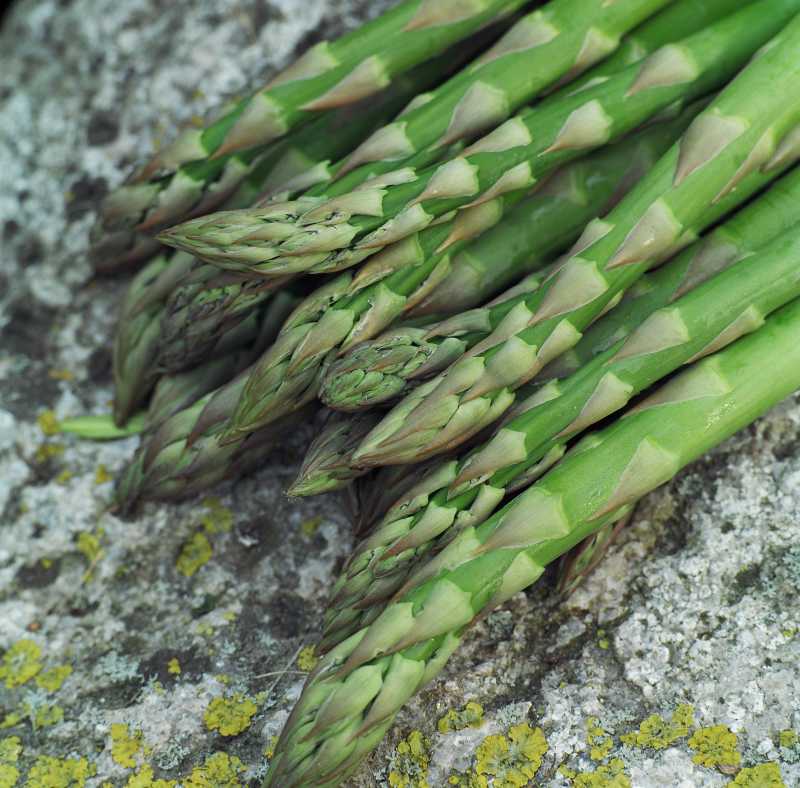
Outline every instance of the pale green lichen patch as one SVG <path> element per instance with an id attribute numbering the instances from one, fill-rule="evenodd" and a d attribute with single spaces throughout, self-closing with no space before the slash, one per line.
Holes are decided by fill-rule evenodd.
<path id="1" fill-rule="evenodd" d="M 230 532 L 233 526 L 234 517 L 233 512 L 222 504 L 219 498 L 215 497 L 206 497 L 202 503 L 206 510 L 206 514 L 201 519 L 201 523 L 206 533 L 210 535 Z"/>
<path id="2" fill-rule="evenodd" d="M 787 748 L 794 748 L 798 743 L 798 736 L 797 732 L 791 729 L 781 730 L 779 734 L 779 746 Z"/>
<path id="3" fill-rule="evenodd" d="M 737 748 L 738 742 L 736 735 L 725 725 L 716 725 L 698 729 L 689 740 L 689 747 L 695 752 L 691 759 L 699 765 L 719 769 L 728 773 L 737 768 L 741 761 L 741 755 Z"/>
<path id="4" fill-rule="evenodd" d="M 742 769 L 729 784 L 732 786 L 743 786 L 747 788 L 787 788 L 782 778 L 779 766 L 773 761 L 753 767 Z"/>
<path id="5" fill-rule="evenodd" d="M 443 734 L 451 732 L 463 730 L 467 728 L 479 728 L 483 723 L 484 708 L 478 703 L 470 700 L 462 709 L 451 709 L 442 717 L 438 720 L 437 727 L 438 731 Z"/>
<path id="6" fill-rule="evenodd" d="M 532 729 L 528 723 L 510 726 L 507 735 L 498 734 L 486 737 L 476 750 L 475 772 L 478 776 L 493 777 L 492 788 L 515 788 L 528 785 L 537 772 L 548 749 L 547 741 L 541 728 Z"/>
<path id="7" fill-rule="evenodd" d="M 7 688 L 14 688 L 22 685 L 34 678 L 42 670 L 41 649 L 35 641 L 28 639 L 21 639 L 12 645 L 5 653 L 0 664 L 0 680 L 4 681 Z"/>
<path id="8" fill-rule="evenodd" d="M 300 530 L 305 537 L 310 538 L 317 532 L 324 519 L 320 516 L 310 518 L 302 522 L 300 526 Z"/>
<path id="9" fill-rule="evenodd" d="M 208 730 L 217 730 L 222 736 L 235 736 L 249 728 L 252 718 L 259 708 L 253 701 L 238 693 L 230 696 L 214 698 L 207 707 L 203 717 Z"/>
<path id="10" fill-rule="evenodd" d="M 397 745 L 392 759 L 392 763 L 388 776 L 388 782 L 391 788 L 430 788 L 427 780 L 431 751 L 431 741 L 418 730 L 414 730 Z"/>
<path id="11" fill-rule="evenodd" d="M 632 746 L 659 750 L 667 748 L 680 739 L 685 738 L 694 724 L 693 707 L 687 704 L 681 704 L 674 711 L 669 721 L 657 714 L 651 715 L 640 724 L 638 730 L 620 736 L 622 743 Z"/>

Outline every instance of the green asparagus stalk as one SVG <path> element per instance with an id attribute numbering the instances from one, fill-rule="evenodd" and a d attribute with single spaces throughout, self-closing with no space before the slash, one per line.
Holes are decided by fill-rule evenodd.
<path id="1" fill-rule="evenodd" d="M 800 106 L 783 102 L 770 87 L 778 80 L 787 85 L 800 84 L 800 63 L 793 54 L 800 43 L 800 17 L 796 17 L 693 123 L 681 139 L 603 221 L 590 224 L 559 272 L 530 297 L 521 301 L 494 332 L 446 371 L 419 388 L 401 402 L 367 438 L 354 457 L 355 463 L 370 466 L 408 462 L 451 448 L 495 420 L 514 402 L 514 390 L 532 378 L 550 361 L 578 343 L 582 331 L 615 302 L 656 261 L 687 245 L 703 227 L 708 206 L 735 192 L 747 175 L 759 170 L 773 172 L 785 163 L 784 142 L 793 155 L 798 143 L 790 132 L 800 116 Z"/>
<path id="2" fill-rule="evenodd" d="M 337 785 L 354 772 L 387 731 L 402 706 L 441 671 L 472 621 L 538 580 L 546 566 L 605 525 L 623 516 L 641 496 L 672 479 L 682 468 L 748 424 L 800 387 L 800 302 L 795 302 L 770 318 L 762 329 L 685 371 L 601 433 L 585 438 L 557 467 L 477 529 L 468 528 L 418 574 L 371 626 L 357 633 L 322 659 L 311 676 L 280 737 L 265 786 Z"/>
<path id="3" fill-rule="evenodd" d="M 113 355 L 113 374 L 115 393 L 113 412 L 115 422 L 120 428 L 140 406 L 146 398 L 157 378 L 155 363 L 158 345 L 159 327 L 164 301 L 175 283 L 191 269 L 194 258 L 183 253 L 159 255 L 136 275 L 130 285 L 122 305 L 120 318 L 114 340 Z"/>
<path id="4" fill-rule="evenodd" d="M 450 272 L 452 258 L 475 236 L 498 220 L 506 210 L 524 197 L 526 191 L 521 190 L 459 215 L 453 222 L 437 224 L 377 255 L 357 272 L 346 271 L 311 295 L 288 320 L 274 347 L 267 351 L 256 364 L 228 430 L 232 440 L 238 433 L 252 430 L 316 397 L 326 364 L 335 356 L 376 335 L 426 298 Z M 664 150 L 679 136 L 700 108 L 692 106 L 669 123 L 657 124 L 630 145 L 633 164 L 647 159 L 649 149 Z M 436 251 L 447 239 L 458 239 L 442 251 Z M 640 146 L 644 152 L 633 153 Z"/>
<path id="5" fill-rule="evenodd" d="M 181 224 L 158 237 L 166 244 L 181 248 L 225 269 L 267 275 L 306 272 L 327 273 L 349 268 L 388 245 L 421 230 L 451 211 L 480 205 L 503 194 L 533 185 L 560 165 L 619 138 L 668 107 L 703 96 L 728 82 L 760 46 L 770 40 L 800 9 L 799 0 L 759 0 L 693 35 L 657 51 L 644 61 L 575 92 L 567 88 L 508 121 L 452 159 L 388 183 L 378 183 L 305 210 L 299 203 L 214 214 Z"/>
<path id="6" fill-rule="evenodd" d="M 147 428 L 151 429 L 229 381 L 249 366 L 261 352 L 273 342 L 287 316 L 300 300 L 291 289 L 275 293 L 266 305 L 237 326 L 225 332 L 214 342 L 207 346 L 212 358 L 189 369 L 162 375 L 155 385 L 147 412 Z"/>
<path id="7" fill-rule="evenodd" d="M 274 422 L 267 427 L 222 446 L 217 439 L 220 429 L 225 423 L 246 379 L 243 373 L 189 406 L 171 415 L 143 440 L 133 459 L 118 480 L 115 497 L 117 506 L 124 511 L 132 511 L 142 500 L 177 500 L 188 497 L 224 480 L 241 476 L 257 466 L 278 444 L 278 439 L 314 413 L 315 405 L 299 409 L 288 417 Z"/>
<path id="8" fill-rule="evenodd" d="M 462 460 L 443 464 L 390 511 L 377 531 L 356 549 L 336 590 L 325 645 L 359 629 L 361 619 L 372 620 L 379 614 L 384 600 L 401 587 L 420 560 L 452 539 L 454 533 L 486 518 L 506 495 L 508 486 L 518 487 L 533 469 L 562 455 L 565 443 L 627 405 L 632 398 L 683 365 L 716 350 L 763 325 L 764 318 L 800 295 L 800 224 L 796 224 L 773 241 L 646 318 L 637 329 L 569 377 L 538 390 L 529 403 L 529 408 L 503 427 L 481 447 Z"/>
<path id="9" fill-rule="evenodd" d="M 535 291 L 540 272 L 554 255 L 574 241 L 591 218 L 604 215 L 652 166 L 674 141 L 668 126 L 654 126 L 561 169 L 524 201 L 510 209 L 500 222 L 473 241 L 452 260 L 452 269 L 428 296 L 405 314 L 413 316 L 458 314 L 484 301 L 527 272 L 534 274 L 523 283 L 526 293 Z M 323 381 L 319 395 L 323 402 L 336 410 L 355 411 L 391 401 L 405 393 L 412 385 L 443 370 L 470 347 L 470 341 L 482 338 L 478 331 L 461 328 L 449 333 L 446 324 L 431 327 L 395 329 L 356 347 L 335 362 Z M 499 302 L 517 294 L 512 290 Z"/>
<path id="10" fill-rule="evenodd" d="M 291 192 L 328 181 L 336 171 L 333 163 L 349 153 L 375 129 L 392 119 L 411 101 L 428 90 L 472 55 L 484 40 L 479 36 L 404 75 L 379 95 L 323 114 L 280 140 L 243 151 L 181 165 L 174 175 L 129 183 L 114 192 L 104 201 L 100 217 L 93 231 L 92 257 L 97 271 L 106 274 L 135 263 L 152 252 L 153 241 L 142 235 L 142 231 L 151 232 L 187 218 L 222 209 L 230 210 L 249 207 L 264 197 L 287 191 Z"/>
<path id="11" fill-rule="evenodd" d="M 800 202 L 800 169 L 794 168 L 759 197 L 733 215 L 730 219 L 666 264 L 643 276 L 626 293 L 620 305 L 589 327 L 578 344 L 547 366 L 537 378 L 545 381 L 570 375 L 628 335 L 655 311 L 668 305 L 711 277 L 749 255 L 791 227 L 798 219 L 797 207 Z"/>
<path id="12" fill-rule="evenodd" d="M 353 480 L 361 475 L 359 471 L 352 468 L 349 457 L 367 433 L 378 421 L 380 415 L 373 413 L 364 413 L 352 416 L 331 412 L 321 432 L 312 442 L 307 452 L 297 477 L 288 490 L 289 495 L 295 497 L 311 496 L 343 488 Z"/>

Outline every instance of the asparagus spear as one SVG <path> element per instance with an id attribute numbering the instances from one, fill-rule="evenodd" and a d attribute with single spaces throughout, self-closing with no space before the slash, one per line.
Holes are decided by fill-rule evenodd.
<path id="1" fill-rule="evenodd" d="M 378 183 L 305 210 L 299 204 L 276 206 L 214 214 L 184 223 L 159 236 L 162 241 L 229 270 L 269 275 L 301 272 L 326 273 L 352 266 L 386 246 L 430 225 L 440 217 L 467 206 L 477 206 L 500 195 L 530 186 L 560 165 L 620 137 L 675 102 L 689 102 L 727 83 L 762 44 L 776 34 L 800 9 L 799 0 L 760 0 L 679 42 L 665 46 L 644 61 L 575 92 L 568 88 L 509 120 L 456 157 L 389 183 Z"/>
<path id="2" fill-rule="evenodd" d="M 113 373 L 115 392 L 113 412 L 116 425 L 121 427 L 143 402 L 154 384 L 157 377 L 155 362 L 160 321 L 164 300 L 178 279 L 187 273 L 193 264 L 193 258 L 183 253 L 158 256 L 136 275 L 130 285 L 122 305 L 120 319 L 114 340 L 113 355 Z"/>
<path id="3" fill-rule="evenodd" d="M 348 636 L 361 619 L 372 620 L 380 611 L 382 601 L 401 587 L 419 559 L 453 538 L 453 532 L 486 518 L 505 495 L 509 486 L 518 486 L 536 466 L 562 454 L 566 442 L 625 406 L 632 398 L 683 365 L 716 350 L 761 326 L 765 317 L 800 295 L 800 224 L 796 224 L 767 245 L 646 318 L 637 329 L 569 377 L 538 390 L 527 411 L 510 421 L 479 449 L 469 454 L 465 460 L 443 464 L 388 513 L 380 528 L 356 550 L 337 589 L 332 607 L 337 613 L 330 621 L 325 643 L 340 639 L 342 627 Z"/>
<path id="4" fill-rule="evenodd" d="M 282 323 L 300 300 L 291 289 L 275 293 L 267 304 L 239 325 L 225 332 L 212 345 L 207 345 L 211 358 L 189 369 L 162 375 L 155 385 L 147 413 L 147 428 L 151 429 L 229 381 L 250 365 L 262 350 L 274 341 Z"/>
<path id="5" fill-rule="evenodd" d="M 680 140 L 602 222 L 591 224 L 557 274 L 533 295 L 519 303 L 503 324 L 462 359 L 401 402 L 367 438 L 354 457 L 355 463 L 370 466 L 408 462 L 453 447 L 499 417 L 514 400 L 514 390 L 535 376 L 544 365 L 576 344 L 584 330 L 657 260 L 686 245 L 704 225 L 703 216 L 709 206 L 733 191 L 751 173 L 759 169 L 769 171 L 783 164 L 782 141 L 794 150 L 796 135 L 788 134 L 800 115 L 800 106 L 783 102 L 771 87 L 777 81 L 800 85 L 800 63 L 793 55 L 800 43 L 800 16 L 795 18 L 692 124 Z"/>
<path id="6" fill-rule="evenodd" d="M 353 772 L 386 733 L 399 709 L 444 667 L 470 622 L 536 581 L 550 562 L 627 511 L 642 495 L 672 479 L 679 470 L 745 426 L 800 386 L 800 305 L 798 300 L 772 316 L 760 330 L 685 371 L 598 435 L 588 436 L 553 470 L 477 529 L 468 528 L 430 562 L 372 625 L 354 635 L 323 658 L 311 676 L 281 735 L 265 786 L 337 785 Z"/>
<path id="7" fill-rule="evenodd" d="M 379 415 L 372 413 L 362 413 L 353 417 L 331 412 L 321 432 L 312 442 L 307 451 L 297 478 L 288 491 L 289 496 L 300 497 L 315 495 L 343 488 L 351 481 L 361 475 L 359 471 L 352 468 L 348 458 L 367 433 L 377 422 Z"/>
<path id="8" fill-rule="evenodd" d="M 332 357 L 374 336 L 427 297 L 451 270 L 451 260 L 473 237 L 492 224 L 510 207 L 524 197 L 524 189 L 460 215 L 450 223 L 437 224 L 377 255 L 356 273 L 346 271 L 311 295 L 289 319 L 275 345 L 258 360 L 228 429 L 233 440 L 236 433 L 249 431 L 316 397 L 325 366 Z M 698 107 L 690 107 L 669 123 L 658 124 L 637 139 L 631 147 L 633 161 L 639 161 L 648 154 L 633 154 L 636 148 L 664 150 L 685 128 L 698 111 Z M 448 239 L 456 241 L 443 251 L 435 251 Z"/>
<path id="9" fill-rule="evenodd" d="M 130 511 L 142 500 L 175 500 L 187 497 L 225 479 L 237 477 L 256 467 L 277 446 L 276 440 L 311 416 L 316 407 L 312 405 L 299 409 L 286 418 L 276 420 L 264 429 L 240 437 L 238 441 L 220 445 L 217 437 L 237 399 L 246 378 L 245 372 L 164 420 L 153 432 L 145 437 L 133 459 L 118 480 L 115 497 L 117 505 L 124 511 Z"/>
<path id="10" fill-rule="evenodd" d="M 333 163 L 352 151 L 368 134 L 393 118 L 413 99 L 433 87 L 439 80 L 468 59 L 483 41 L 483 37 L 476 37 L 454 51 L 448 52 L 402 76 L 380 95 L 323 114 L 280 140 L 243 151 L 183 164 L 174 175 L 123 185 L 105 200 L 93 234 L 92 258 L 97 271 L 107 274 L 136 262 L 152 253 L 153 241 L 140 232 L 151 232 L 175 222 L 215 210 L 250 207 L 261 198 L 284 190 L 295 191 L 328 180 L 334 173 Z"/>

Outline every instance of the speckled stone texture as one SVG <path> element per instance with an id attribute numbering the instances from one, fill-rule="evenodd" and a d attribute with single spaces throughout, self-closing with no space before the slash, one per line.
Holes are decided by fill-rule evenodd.
<path id="1" fill-rule="evenodd" d="M 266 768 L 265 752 L 303 684 L 301 648 L 317 638 L 326 590 L 349 545 L 347 517 L 335 498 L 290 503 L 281 492 L 294 475 L 307 434 L 298 434 L 255 476 L 211 492 L 216 500 L 148 507 L 125 522 L 107 512 L 113 477 L 131 455 L 136 440 L 94 445 L 44 433 L 38 416 L 51 409 L 59 417 L 106 411 L 111 396 L 109 341 L 125 280 L 91 281 L 86 241 L 99 198 L 178 124 L 205 112 L 286 62 L 298 49 L 380 11 L 388 2 L 356 0 L 22 0 L 5 19 L 0 41 L 0 654 L 0 784 L 59 785 L 166 785 L 158 779 L 190 785 L 256 784 Z M 642 503 L 633 523 L 592 578 L 565 602 L 544 583 L 479 624 L 443 675 L 400 716 L 390 735 L 351 786 L 400 785 L 445 785 L 452 770 L 473 767 L 479 742 L 523 719 L 543 729 L 549 745 L 535 785 L 570 786 L 559 766 L 570 768 L 576 785 L 723 786 L 734 778 L 715 767 L 695 764 L 686 735 L 660 750 L 622 744 L 618 738 L 655 712 L 667 718 L 680 702 L 693 705 L 696 726 L 729 725 L 745 767 L 776 761 L 787 786 L 800 785 L 800 752 L 789 731 L 800 729 L 800 400 L 785 404 Z M 456 733 L 437 734 L 437 719 L 471 699 L 484 706 L 484 726 Z M 411 767 L 394 749 L 414 729 L 430 738 L 431 752 Z M 594 770 L 620 758 L 629 782 L 605 782 Z M 587 739 L 587 718 L 611 735 L 593 754 Z M 427 784 L 411 775 L 427 761 Z M 522 785 L 487 775 L 490 785 Z M 68 675 L 46 672 L 68 664 Z M 71 773 L 72 784 L 51 776 Z"/>

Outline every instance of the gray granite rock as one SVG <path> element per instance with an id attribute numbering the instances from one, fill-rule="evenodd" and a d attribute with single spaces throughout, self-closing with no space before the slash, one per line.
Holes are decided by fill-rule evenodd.
<path id="1" fill-rule="evenodd" d="M 370 0 L 24 0 L 13 6 L 0 37 L 0 654 L 0 784 L 59 785 L 153 785 L 158 778 L 197 786 L 253 783 L 265 771 L 265 751 L 302 687 L 298 654 L 317 637 L 326 590 L 349 545 L 347 518 L 336 498 L 290 503 L 281 493 L 297 466 L 306 435 L 300 433 L 256 475 L 181 505 L 148 506 L 134 519 L 123 521 L 108 512 L 112 478 L 132 454 L 135 439 L 99 445 L 46 434 L 48 410 L 60 417 L 107 410 L 111 396 L 109 341 L 125 280 L 91 281 L 86 239 L 99 198 L 176 125 L 202 114 L 288 60 L 299 47 L 348 27 L 389 4 Z M 687 736 L 672 732 L 670 745 L 658 750 L 619 741 L 652 713 L 668 718 L 679 704 L 691 704 L 696 727 L 729 725 L 745 767 L 776 761 L 787 786 L 800 785 L 800 752 L 789 731 L 800 729 L 800 546 L 800 403 L 795 398 L 647 499 L 605 562 L 569 600 L 561 600 L 545 585 L 521 596 L 477 626 L 444 674 L 411 705 L 352 785 L 445 786 L 452 769 L 489 768 L 511 724 L 541 725 L 549 745 L 536 779 L 538 785 L 725 786 L 732 778 L 716 768 L 695 764 Z M 471 699 L 485 708 L 481 727 L 437 733 L 437 720 Z M 423 753 L 411 758 L 395 747 L 414 730 L 422 733 Z M 619 758 L 630 783 L 601 776 L 618 765 Z M 524 784 L 495 777 L 494 786 Z"/>

